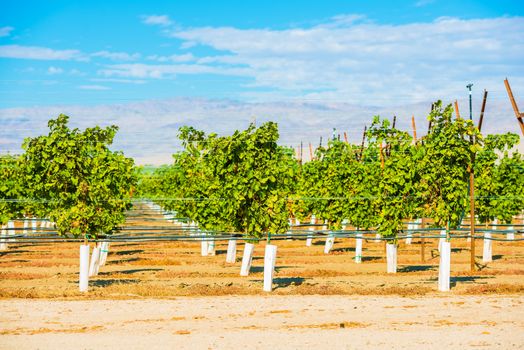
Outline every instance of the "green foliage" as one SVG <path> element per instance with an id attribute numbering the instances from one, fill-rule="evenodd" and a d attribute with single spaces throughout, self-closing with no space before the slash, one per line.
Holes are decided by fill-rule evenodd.
<path id="1" fill-rule="evenodd" d="M 353 170 L 357 162 L 354 148 L 343 142 L 336 140 L 331 140 L 325 148 L 321 147 L 316 150 L 316 159 L 305 164 L 302 169 L 298 187 L 300 213 L 314 213 L 318 219 L 327 220 L 329 228 L 337 230 L 341 228 L 342 220 L 346 218 L 349 210 L 347 198 L 351 182 Z"/>
<path id="2" fill-rule="evenodd" d="M 407 133 L 391 127 L 388 120 L 381 120 L 376 116 L 368 132 L 368 138 L 375 148 L 379 148 L 379 158 L 382 158 L 383 166 L 380 177 L 376 183 L 379 193 L 375 202 L 377 213 L 377 229 L 381 236 L 394 241 L 403 227 L 403 219 L 412 216 L 419 201 L 418 193 L 419 173 L 417 167 L 421 154 L 418 147 L 412 145 L 412 138 Z M 380 155 L 380 146 L 384 142 L 384 148 Z"/>
<path id="3" fill-rule="evenodd" d="M 68 117 L 62 114 L 56 119 L 50 120 L 48 124 L 50 131 L 48 135 L 25 139 L 23 146 L 26 152 L 23 156 L 23 180 L 27 188 L 28 196 L 37 202 L 43 200 L 46 204 L 37 207 L 34 214 L 41 216 L 48 216 L 56 223 L 59 234 L 64 235 L 69 233 L 76 237 L 82 235 L 93 238 L 102 233 L 107 234 L 111 233 L 117 225 L 125 220 L 124 211 L 130 207 L 130 201 L 136 180 L 136 175 L 133 169 L 133 160 L 125 157 L 121 152 L 112 152 L 108 147 L 112 142 L 118 128 L 114 125 L 103 129 L 97 126 L 83 131 L 68 128 Z"/>
<path id="4" fill-rule="evenodd" d="M 428 118 L 432 125 L 430 132 L 423 140 L 423 157 L 420 162 L 421 188 L 421 193 L 424 197 L 425 202 L 424 207 L 426 215 L 433 218 L 436 224 L 441 227 L 446 226 L 455 227 L 460 224 L 461 215 L 469 206 L 468 190 L 469 186 L 469 172 L 474 154 L 480 149 L 481 136 L 477 129 L 470 120 L 460 119 L 453 119 L 453 110 L 450 104 L 444 109 L 440 100 L 438 101 Z M 473 143 L 469 142 L 472 137 Z"/>
<path id="5" fill-rule="evenodd" d="M 524 206 L 524 163 L 521 155 L 516 151 L 510 154 L 510 150 L 520 141 L 518 135 L 510 133 L 496 135 L 488 135 L 485 140 L 483 149 L 478 153 L 475 164 L 475 198 L 476 212 L 480 222 L 490 222 L 496 217 L 505 222 L 510 222 L 513 216 L 517 214 Z"/>
<path id="6" fill-rule="evenodd" d="M 145 192 L 157 198 L 167 197 L 171 199 L 161 201 L 164 207 L 197 222 L 200 228 L 207 230 L 242 232 L 254 238 L 259 238 L 266 233 L 284 232 L 288 226 L 288 216 L 287 199 L 295 185 L 294 177 L 298 168 L 289 149 L 277 145 L 278 129 L 276 124 L 269 122 L 257 128 L 253 124 L 243 131 L 237 131 L 231 136 L 219 137 L 215 134 L 208 135 L 191 127 L 181 127 L 179 136 L 184 146 L 183 151 L 173 155 L 174 161 L 173 165 L 156 170 L 153 175 L 143 181 Z"/>
<path id="7" fill-rule="evenodd" d="M 518 142 L 517 135 L 488 136 L 485 141 L 470 120 L 454 119 L 451 105 L 444 107 L 439 100 L 428 118 L 432 125 L 430 133 L 417 143 L 407 133 L 392 127 L 389 121 L 376 116 L 366 135 L 368 144 L 361 154 L 360 146 L 332 140 L 326 146 L 316 149 L 314 159 L 304 164 L 294 159 L 292 149 L 277 146 L 278 134 L 276 123 L 267 123 L 257 129 L 252 125 L 247 129 L 226 137 L 205 133 L 190 127 L 180 128 L 180 136 L 185 150 L 174 155 L 174 164 L 156 169 L 152 174 L 143 175 L 140 181 L 143 195 L 161 201 L 164 207 L 198 222 L 202 229 L 217 231 L 225 230 L 243 232 L 257 238 L 267 232 L 282 232 L 287 229 L 288 218 L 295 217 L 304 220 L 314 215 L 322 221 L 327 220 L 330 229 L 340 229 L 344 218 L 357 227 L 366 229 L 376 227 L 379 233 L 388 240 L 395 241 L 403 228 L 403 220 L 423 216 L 433 218 L 437 227 L 453 227 L 458 225 L 464 213 L 469 207 L 469 175 L 473 165 L 477 174 L 477 203 L 479 216 L 485 221 L 496 216 L 507 222 L 524 207 L 524 167 L 521 155 L 515 152 L 510 155 L 508 150 Z"/>
<path id="8" fill-rule="evenodd" d="M 17 217 L 23 214 L 23 202 L 20 201 L 24 195 L 24 188 L 20 180 L 21 178 L 21 158 L 17 156 L 7 155 L 5 156 L 0 156 L 0 225 L 6 224 L 9 220 Z"/>

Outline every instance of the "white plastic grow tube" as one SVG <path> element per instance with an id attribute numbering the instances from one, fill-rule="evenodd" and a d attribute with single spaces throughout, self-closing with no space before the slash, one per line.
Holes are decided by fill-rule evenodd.
<path id="1" fill-rule="evenodd" d="M 308 246 L 308 247 L 312 245 L 312 241 L 313 237 L 312 235 L 308 234 L 306 241 L 306 246 Z M 310 220 L 310 224 L 313 225 L 316 223 L 316 219 L 315 215 L 312 215 Z M 308 230 L 310 231 L 314 231 L 314 227 L 312 225 Z"/>
<path id="2" fill-rule="evenodd" d="M 361 233 L 357 233 L 356 236 L 355 256 L 355 263 L 361 263 L 362 261 L 362 244 L 363 242 Z"/>
<path id="3" fill-rule="evenodd" d="M 483 262 L 485 263 L 492 262 L 492 243 L 491 236 L 492 238 L 491 232 L 485 232 L 484 234 L 483 247 Z"/>
<path id="4" fill-rule="evenodd" d="M 277 246 L 268 244 L 265 249 L 264 264 L 264 279 L 263 290 L 267 292 L 271 292 L 272 290 L 273 279 L 276 259 Z"/>
<path id="5" fill-rule="evenodd" d="M 248 276 L 251 268 L 252 260 L 253 255 L 254 245 L 250 243 L 245 243 L 244 246 L 243 256 L 241 266 L 240 276 Z"/>
<path id="6" fill-rule="evenodd" d="M 7 239 L 6 241 L 7 236 L 6 225 L 2 225 L 1 228 L 0 241 L 0 250 L 5 250 L 8 248 Z"/>
<path id="7" fill-rule="evenodd" d="M 31 229 L 33 234 L 35 234 L 37 229 L 37 224 L 36 217 L 33 217 L 29 220 L 31 220 Z"/>
<path id="8" fill-rule="evenodd" d="M 89 270 L 89 245 L 80 245 L 80 253 L 79 276 L 79 288 L 80 292 L 88 292 Z"/>
<path id="9" fill-rule="evenodd" d="M 210 239 L 212 240 L 208 240 L 208 250 L 207 255 L 210 256 L 214 256 L 216 255 L 215 248 L 215 239 L 213 238 Z"/>
<path id="10" fill-rule="evenodd" d="M 441 252 L 442 242 L 443 244 L 446 240 L 446 229 L 445 231 L 444 229 L 440 231 L 439 238 L 438 249 L 439 253 Z"/>
<path id="11" fill-rule="evenodd" d="M 450 291 L 450 259 L 451 253 L 450 242 L 445 241 L 441 243 L 440 258 L 439 268 L 438 287 L 438 291 Z"/>
<path id="12" fill-rule="evenodd" d="M 104 266 L 106 263 L 109 250 L 109 242 L 105 241 L 101 243 L 100 260 L 100 266 Z"/>
<path id="13" fill-rule="evenodd" d="M 510 240 L 515 240 L 515 236 L 514 232 L 508 232 L 506 236 L 507 239 Z M 512 230 L 510 231 L 514 230 L 514 227 L 513 226 L 509 226 L 508 225 L 507 230 Z"/>
<path id="14" fill-rule="evenodd" d="M 334 233 L 330 232 L 327 238 L 326 238 L 324 250 L 324 254 L 329 254 L 334 245 L 335 239 Z"/>
<path id="15" fill-rule="evenodd" d="M 96 275 L 97 274 L 99 261 L 100 255 L 100 249 L 97 244 L 97 246 L 94 247 L 92 254 L 90 263 L 89 272 L 88 276 L 91 277 Z"/>
<path id="16" fill-rule="evenodd" d="M 392 243 L 387 243 L 386 246 L 386 253 L 387 269 L 387 273 L 396 273 L 397 271 L 397 245 Z"/>
<path id="17" fill-rule="evenodd" d="M 7 235 L 12 235 L 12 236 L 16 235 L 15 226 L 14 221 L 10 220 L 9 220 L 7 224 Z M 11 242 L 15 242 L 17 240 L 13 239 L 8 240 Z"/>
<path id="18" fill-rule="evenodd" d="M 409 223 L 408 222 L 407 230 L 408 230 L 406 235 L 406 239 L 405 241 L 406 245 L 411 245 L 412 241 L 412 231 L 415 227 L 414 226 L 416 225 Z"/>
<path id="19" fill-rule="evenodd" d="M 226 263 L 234 263 L 237 261 L 236 260 L 237 240 L 233 238 L 228 241 L 228 245 L 226 259 Z"/>

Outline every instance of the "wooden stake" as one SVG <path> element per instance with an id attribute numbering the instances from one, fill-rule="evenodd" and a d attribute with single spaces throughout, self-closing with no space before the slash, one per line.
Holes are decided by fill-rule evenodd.
<path id="1" fill-rule="evenodd" d="M 360 153 L 360 161 L 363 161 L 364 159 L 364 148 L 366 136 L 367 126 L 365 126 L 364 129 L 362 141 Z"/>
<path id="2" fill-rule="evenodd" d="M 458 101 L 456 99 L 454 103 L 455 109 L 455 111 L 457 119 L 461 119 L 461 118 L 458 105 Z"/>
<path id="3" fill-rule="evenodd" d="M 344 138 L 346 143 L 349 144 L 347 134 L 344 130 Z"/>
<path id="4" fill-rule="evenodd" d="M 478 126 L 479 131 L 481 131 L 484 115 L 485 108 L 487 99 L 488 92 L 485 90 L 484 89 L 484 94 L 483 99 L 480 116 Z"/>
<path id="5" fill-rule="evenodd" d="M 309 143 L 310 159 L 311 160 L 315 159 L 314 158 L 313 152 L 312 145 L 313 144 Z"/>
<path id="6" fill-rule="evenodd" d="M 514 111 L 514 112 L 519 123 L 520 128 L 523 135 L 524 137 L 524 119 L 523 121 L 524 114 L 519 112 L 519 110 L 513 95 L 511 88 L 507 79 L 507 77 L 504 81 L 507 92 Z"/>
<path id="7" fill-rule="evenodd" d="M 416 125 L 414 115 L 412 115 L 412 121 L 413 137 L 416 144 L 417 140 Z"/>
<path id="8" fill-rule="evenodd" d="M 302 164 L 303 160 L 303 143 L 301 140 L 300 147 L 300 164 Z"/>

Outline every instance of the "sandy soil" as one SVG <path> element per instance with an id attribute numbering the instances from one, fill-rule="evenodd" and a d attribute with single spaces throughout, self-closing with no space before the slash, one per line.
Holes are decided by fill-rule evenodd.
<path id="1" fill-rule="evenodd" d="M 90 278 L 90 290 L 87 296 L 78 292 L 79 243 L 37 244 L 22 243 L 10 245 L 9 250 L 0 252 L 0 298 L 39 298 L 96 299 L 113 298 L 127 299 L 131 297 L 164 298 L 179 296 L 262 294 L 264 242 L 256 245 L 250 277 L 239 277 L 240 263 L 243 245 L 239 244 L 236 264 L 225 264 L 226 241 L 217 243 L 216 256 L 201 257 L 199 242 L 112 243 L 107 264 L 100 269 L 100 275 Z M 400 244 L 398 255 L 398 274 L 387 274 L 383 243 L 364 242 L 363 261 L 360 265 L 354 262 L 354 240 L 337 240 L 331 254 L 323 254 L 324 239 L 317 239 L 311 247 L 306 247 L 304 241 L 273 241 L 278 247 L 273 294 L 396 295 L 438 295 L 437 286 L 439 256 L 437 246 L 437 240 L 428 240 L 424 263 L 420 257 L 420 244 L 416 241 L 411 245 Z M 451 294 L 524 293 L 524 242 L 493 242 L 494 261 L 488 264 L 481 264 L 482 241 L 477 242 L 477 270 L 470 273 L 469 258 L 469 244 L 464 240 L 452 240 Z"/>
<path id="2" fill-rule="evenodd" d="M 180 297 L 173 300 L 124 300 L 68 301 L 5 299 L 0 302 L 0 349 L 164 349 L 168 348 L 197 349 L 229 349 L 238 348 L 261 349 L 292 349 L 305 348 L 328 349 L 421 349 L 452 349 L 479 348 L 519 349 L 524 345 L 524 296 L 444 296 L 432 298 L 383 296 L 379 297 L 349 296 L 223 296 L 219 297 Z"/>
<path id="3" fill-rule="evenodd" d="M 264 242 L 256 246 L 250 276 L 238 276 L 243 245 L 239 243 L 236 264 L 225 264 L 227 241 L 217 242 L 216 255 L 204 257 L 200 255 L 200 242 L 160 242 L 112 243 L 106 266 L 100 267 L 100 274 L 90 279 L 88 293 L 78 292 L 79 243 L 36 244 L 19 242 L 0 252 L 0 349 L 144 349 L 174 348 L 201 349 L 257 348 L 294 349 L 302 348 L 333 349 L 405 349 L 524 348 L 524 241 L 493 242 L 493 263 L 482 264 L 482 240 L 476 241 L 477 269 L 471 273 L 469 264 L 470 250 L 465 239 L 452 239 L 451 274 L 451 292 L 437 292 L 439 252 L 437 239 L 426 239 L 424 261 L 421 257 L 421 244 L 416 238 L 410 246 L 400 241 L 398 253 L 398 274 L 387 274 L 384 245 L 370 239 L 364 243 L 362 264 L 354 262 L 354 239 L 337 239 L 331 254 L 323 254 L 325 238 L 318 238 L 310 248 L 301 240 L 271 241 L 278 246 L 273 293 L 262 292 Z M 151 227 L 174 225 L 154 216 L 151 220 L 131 218 L 127 225 Z"/>

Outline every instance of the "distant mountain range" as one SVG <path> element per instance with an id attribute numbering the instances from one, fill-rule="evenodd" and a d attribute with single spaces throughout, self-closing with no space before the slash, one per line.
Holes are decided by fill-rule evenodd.
<path id="1" fill-rule="evenodd" d="M 321 136 L 324 141 L 333 135 L 333 127 L 336 135 L 346 132 L 350 141 L 360 143 L 364 126 L 370 124 L 372 116 L 377 115 L 392 119 L 393 115 L 397 115 L 397 127 L 411 132 L 411 115 L 415 116 L 418 136 L 425 135 L 428 125 L 426 118 L 430 110 L 431 102 L 384 107 L 372 106 L 361 106 L 343 103 L 316 102 L 295 100 L 275 102 L 259 102 L 253 103 L 222 99 L 216 100 L 197 98 L 176 98 L 164 100 L 152 100 L 123 104 L 84 106 L 79 105 L 43 106 L 0 109 L 0 153 L 19 153 L 21 144 L 25 137 L 46 133 L 47 121 L 61 113 L 71 116 L 71 126 L 83 128 L 95 125 L 104 125 L 117 124 L 120 128 L 112 148 L 124 151 L 126 155 L 135 158 L 137 164 L 150 164 L 157 165 L 171 162 L 171 155 L 182 148 L 177 138 L 178 127 L 185 125 L 189 125 L 207 132 L 216 132 L 220 134 L 229 134 L 238 129 L 246 128 L 250 122 L 262 123 L 266 121 L 273 121 L 279 124 L 281 144 L 297 147 L 303 141 L 305 158 L 309 157 L 308 144 L 318 145 Z M 488 99 L 483 128 L 485 133 L 520 132 L 516 119 L 508 99 L 498 95 L 496 99 Z M 468 100 L 459 100 L 460 112 L 463 118 L 469 118 Z M 474 121 L 478 119 L 481 101 L 475 100 L 473 106 Z M 520 151 L 524 150 L 521 142 Z M 524 110 L 524 103 L 520 108 Z"/>

